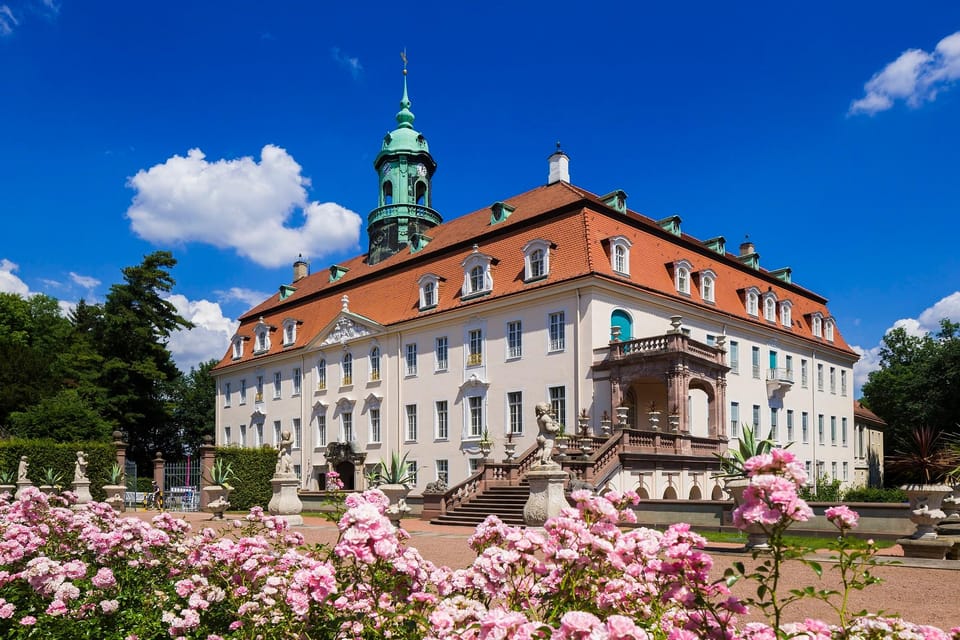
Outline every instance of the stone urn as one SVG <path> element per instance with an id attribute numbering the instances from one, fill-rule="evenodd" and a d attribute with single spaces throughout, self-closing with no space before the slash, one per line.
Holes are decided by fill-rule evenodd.
<path id="1" fill-rule="evenodd" d="M 12 498 L 15 495 L 16 489 L 16 484 L 0 484 L 0 496 L 4 493 L 9 493 Z"/>
<path id="2" fill-rule="evenodd" d="M 505 462 L 512 462 L 516 456 L 516 451 L 517 443 L 508 440 L 508 441 L 504 443 L 505 455 Z"/>
<path id="3" fill-rule="evenodd" d="M 679 431 L 680 419 L 680 415 L 671 413 L 668 417 L 668 424 L 671 432 L 675 433 Z"/>
<path id="4" fill-rule="evenodd" d="M 565 460 L 567 457 L 566 450 L 567 452 L 569 439 L 565 436 L 558 436 L 555 440 L 555 445 L 556 453 L 555 457 L 561 460 Z"/>
<path id="5" fill-rule="evenodd" d="M 659 430 L 659 424 L 661 415 L 661 411 L 648 411 L 648 419 L 650 428 L 653 432 Z"/>
<path id="6" fill-rule="evenodd" d="M 960 484 L 954 484 L 952 493 L 943 500 L 942 508 L 946 516 L 946 521 L 954 523 L 960 522 Z M 0 493 L 4 489 L 0 484 Z"/>
<path id="7" fill-rule="evenodd" d="M 118 484 L 119 485 L 104 485 L 103 489 L 106 495 L 105 502 L 109 504 L 117 512 L 125 512 L 125 502 L 126 486 Z"/>
<path id="8" fill-rule="evenodd" d="M 401 519 L 409 513 L 412 509 L 406 504 L 406 499 L 412 489 L 402 484 L 384 484 L 377 487 L 389 500 L 390 504 L 386 511 L 386 514 L 393 525 L 399 527 Z"/>
<path id="9" fill-rule="evenodd" d="M 909 502 L 909 510 L 908 517 L 916 526 L 916 531 L 908 538 L 914 540 L 933 540 L 937 538 L 936 527 L 939 523 L 946 519 L 947 515 L 942 509 L 942 505 L 945 498 L 953 493 L 953 487 L 945 484 L 922 485 L 905 485 L 900 488 L 907 494 Z"/>
<path id="10" fill-rule="evenodd" d="M 207 495 L 207 503 L 203 510 L 208 513 L 212 513 L 212 520 L 225 520 L 224 512 L 230 508 L 229 496 L 233 489 L 232 487 L 221 485 L 211 485 L 203 487 L 202 491 Z"/>
<path id="11" fill-rule="evenodd" d="M 38 487 L 40 491 L 44 494 L 48 495 L 54 495 L 59 493 L 57 487 L 47 484 L 43 484 Z"/>
<path id="12" fill-rule="evenodd" d="M 758 549 L 769 549 L 769 538 L 766 532 L 760 524 L 750 524 L 743 530 L 747 533 L 748 537 L 745 549 L 749 550 Z M 725 480 L 725 489 L 731 496 L 734 502 L 735 507 L 739 507 L 743 502 L 743 496 L 746 489 L 750 484 L 749 478 L 732 478 Z"/>

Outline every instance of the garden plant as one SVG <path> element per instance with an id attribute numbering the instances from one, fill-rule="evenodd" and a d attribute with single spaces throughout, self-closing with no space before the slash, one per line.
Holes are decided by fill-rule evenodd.
<path id="1" fill-rule="evenodd" d="M 304 546 L 302 535 L 256 508 L 229 529 L 192 531 L 187 523 L 163 512 L 150 522 L 120 517 L 105 504 L 93 503 L 80 510 L 69 509 L 73 495 L 47 496 L 32 488 L 18 501 L 0 497 L 0 638 L 101 638 L 109 640 L 260 638 L 264 639 L 390 638 L 397 639 L 528 639 L 693 640 L 697 638 L 765 640 L 783 638 L 835 639 L 912 638 L 960 640 L 960 627 L 947 631 L 846 609 L 848 594 L 872 584 L 875 547 L 846 535 L 856 524 L 856 513 L 838 506 L 826 514 L 840 534 L 834 546 L 843 589 L 837 593 L 809 588 L 779 593 L 780 573 L 786 561 L 803 560 L 817 573 L 823 568 L 799 557 L 783 543 L 783 532 L 812 513 L 796 491 L 805 473 L 789 452 L 775 449 L 744 462 L 751 484 L 734 516 L 739 525 L 761 524 L 771 537 L 772 549 L 756 569 L 736 568 L 718 580 L 711 579 L 712 558 L 703 551 L 704 539 L 682 524 L 658 531 L 620 526 L 634 521 L 635 494 L 610 491 L 599 497 L 583 490 L 573 493 L 575 504 L 539 529 L 510 527 L 490 516 L 468 541 L 478 556 L 467 569 L 434 566 L 407 543 L 409 536 L 384 517 L 387 501 L 378 489 L 344 496 L 337 476 L 327 478 L 340 538 L 334 545 Z M 816 620 L 786 621 L 783 607 L 801 597 L 827 600 L 837 613 L 839 625 Z M 756 580 L 756 597 L 742 601 L 730 594 L 730 586 L 737 580 Z M 749 607 L 760 608 L 768 622 L 740 622 Z"/>

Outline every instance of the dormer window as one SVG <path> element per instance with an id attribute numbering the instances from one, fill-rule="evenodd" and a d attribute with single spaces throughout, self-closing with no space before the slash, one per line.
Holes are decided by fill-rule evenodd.
<path id="1" fill-rule="evenodd" d="M 745 291 L 745 309 L 748 315 L 755 317 L 759 316 L 759 298 L 760 296 L 759 291 L 755 286 L 750 288 Z"/>
<path id="2" fill-rule="evenodd" d="M 283 346 L 285 347 L 293 345 L 296 341 L 297 330 L 297 326 L 300 322 L 294 319 L 285 319 L 283 323 Z"/>
<path id="3" fill-rule="evenodd" d="M 811 314 L 811 322 L 810 320 L 812 334 L 816 337 L 823 337 L 823 318 L 821 313 L 817 312 Z"/>
<path id="4" fill-rule="evenodd" d="M 792 326 L 792 303 L 789 301 L 782 301 L 780 304 L 780 322 L 784 327 L 789 328 Z"/>
<path id="5" fill-rule="evenodd" d="M 550 243 L 541 239 L 528 242 L 523 248 L 524 258 L 524 280 L 528 282 L 547 277 L 549 273 L 549 257 Z"/>
<path id="6" fill-rule="evenodd" d="M 700 290 L 703 301 L 712 303 L 715 302 L 715 289 L 716 275 L 713 271 L 708 269 L 699 273 L 700 283 Z"/>
<path id="7" fill-rule="evenodd" d="M 431 273 L 423 276 L 418 280 L 419 288 L 419 309 L 422 311 L 434 308 L 438 303 L 440 277 Z"/>
<path id="8" fill-rule="evenodd" d="M 826 340 L 832 342 L 834 341 L 834 333 L 835 325 L 834 320 L 829 318 L 824 321 L 824 331 Z"/>
<path id="9" fill-rule="evenodd" d="M 460 264 L 464 270 L 464 281 L 461 294 L 463 298 L 489 293 L 493 287 L 493 281 L 491 272 L 492 256 L 480 253 L 478 247 L 474 244 L 474 251 Z"/>
<path id="10" fill-rule="evenodd" d="M 611 266 L 616 273 L 626 276 L 630 276 L 630 249 L 632 245 L 629 239 L 623 236 L 616 236 L 609 239 Z"/>
<path id="11" fill-rule="evenodd" d="M 690 282 L 692 267 L 690 263 L 684 259 L 675 263 L 674 267 L 675 285 L 677 292 L 686 295 L 690 295 Z"/>
<path id="12" fill-rule="evenodd" d="M 777 304 L 776 294 L 769 292 L 763 295 L 764 319 L 770 322 L 776 322 L 776 308 Z"/>
<path id="13" fill-rule="evenodd" d="M 232 345 L 232 358 L 235 360 L 241 359 L 243 356 L 243 344 L 245 340 L 242 336 L 238 336 L 233 339 Z"/>

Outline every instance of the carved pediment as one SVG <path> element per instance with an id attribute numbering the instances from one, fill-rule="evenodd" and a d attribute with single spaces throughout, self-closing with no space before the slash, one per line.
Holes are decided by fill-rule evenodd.
<path id="1" fill-rule="evenodd" d="M 380 333 L 380 327 L 375 323 L 367 323 L 360 320 L 355 314 L 347 313 L 341 313 L 328 327 L 319 344 L 320 347 L 327 347 L 337 345 L 344 345 L 351 341 Z"/>

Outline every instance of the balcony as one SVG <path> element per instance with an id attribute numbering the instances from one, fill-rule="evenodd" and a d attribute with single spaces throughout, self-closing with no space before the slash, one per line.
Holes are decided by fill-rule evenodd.
<path id="1" fill-rule="evenodd" d="M 442 217 L 434 210 L 426 206 L 415 204 L 389 204 L 374 209 L 368 216 L 368 226 L 373 224 L 380 220 L 388 218 L 404 217 L 426 221 L 434 227 L 442 223 Z"/>
<path id="2" fill-rule="evenodd" d="M 767 384 L 768 395 L 785 392 L 793 386 L 794 382 L 794 375 L 792 369 L 775 368 L 771 368 L 767 370 L 766 386 Z"/>

